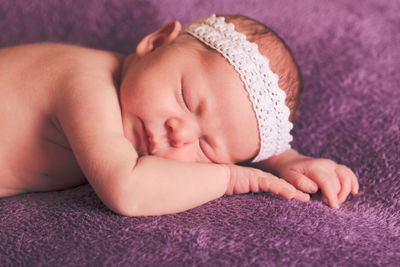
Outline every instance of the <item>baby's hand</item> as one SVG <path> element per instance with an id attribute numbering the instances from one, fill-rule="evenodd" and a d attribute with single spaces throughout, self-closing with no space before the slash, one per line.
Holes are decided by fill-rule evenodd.
<path id="1" fill-rule="evenodd" d="M 228 186 L 226 193 L 228 195 L 235 194 L 239 194 L 251 192 L 270 192 L 274 194 L 279 195 L 287 199 L 295 199 L 301 201 L 308 201 L 310 198 L 310 196 L 298 190 L 292 185 L 284 180 L 277 177 L 269 173 L 255 168 L 238 166 L 239 165 L 225 165 L 229 167 L 230 174 L 230 178 Z"/>
<path id="2" fill-rule="evenodd" d="M 358 193 L 359 187 L 357 178 L 350 168 L 340 164 L 328 159 L 313 158 L 301 155 L 293 150 L 289 150 L 271 160 L 274 162 L 270 165 L 278 175 L 303 192 L 316 193 L 319 187 L 323 194 L 322 200 L 327 201 L 330 207 L 336 208 L 345 201 L 350 192 L 354 195 Z"/>

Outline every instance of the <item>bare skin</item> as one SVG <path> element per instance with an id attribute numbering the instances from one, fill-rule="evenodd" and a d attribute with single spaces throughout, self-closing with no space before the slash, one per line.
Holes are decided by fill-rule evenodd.
<path id="1" fill-rule="evenodd" d="M 0 124 L 3 129 L 0 134 L 0 165 L 0 197 L 30 191 L 40 191 L 59 190 L 84 183 L 86 180 L 75 158 L 55 112 L 55 106 L 57 99 L 67 88 L 68 81 L 79 73 L 89 77 L 95 75 L 99 79 L 108 80 L 111 84 L 116 82 L 118 78 L 120 65 L 123 59 L 121 55 L 78 47 L 61 45 L 41 44 L 0 49 L 0 102 Z"/>
<path id="2" fill-rule="evenodd" d="M 115 53 L 73 46 L 42 44 L 0 49 L 0 124 L 3 129 L 0 133 L 0 197 L 32 191 L 50 191 L 66 189 L 89 181 L 101 200 L 111 209 L 126 216 L 155 215 L 184 211 L 226 194 L 268 191 L 289 199 L 305 201 L 320 188 L 330 206 L 335 207 L 344 202 L 349 193 L 358 193 L 358 182 L 351 170 L 330 160 L 308 158 L 290 150 L 252 167 L 243 167 L 232 164 L 253 158 L 258 151 L 258 134 L 256 122 L 242 84 L 232 67 L 217 54 L 209 57 L 202 56 L 200 43 L 182 34 L 180 24 L 174 21 L 144 38 L 139 44 L 135 53 L 127 57 Z M 279 178 L 266 171 L 272 171 L 284 179 Z"/>

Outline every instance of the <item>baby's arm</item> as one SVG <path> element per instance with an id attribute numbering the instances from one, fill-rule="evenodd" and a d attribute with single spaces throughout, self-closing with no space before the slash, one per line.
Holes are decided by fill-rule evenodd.
<path id="1" fill-rule="evenodd" d="M 87 179 L 104 204 L 116 212 L 127 216 L 148 215 L 155 215 L 179 212 L 195 207 L 228 193 L 245 193 L 251 191 L 271 191 L 279 194 L 286 198 L 295 198 L 301 200 L 306 196 L 291 185 L 284 181 L 259 170 L 231 165 L 226 165 L 177 162 L 152 156 L 147 156 L 139 158 L 131 143 L 124 137 L 118 98 L 111 81 L 88 75 L 79 75 L 86 78 L 69 79 L 65 86 L 67 87 L 58 97 L 56 115 L 60 122 L 78 162 Z"/>
<path id="2" fill-rule="evenodd" d="M 319 187 L 323 194 L 323 200 L 327 201 L 330 207 L 334 207 L 336 208 L 345 201 L 350 192 L 354 195 L 358 193 L 359 187 L 357 178 L 349 168 L 343 165 L 338 164 L 331 160 L 325 159 L 313 158 L 302 155 L 291 148 L 283 153 L 272 157 L 255 165 L 260 169 L 272 171 L 293 185 L 298 189 L 308 193 L 316 193 Z"/>
<path id="3" fill-rule="evenodd" d="M 127 196 L 124 201 L 120 206 L 121 210 L 117 209 L 117 212 L 128 216 L 145 215 L 157 215 L 184 211 L 220 197 L 226 194 L 268 191 L 282 196 L 287 199 L 293 198 L 302 201 L 307 201 L 309 196 L 297 190 L 291 185 L 285 181 L 257 169 L 241 167 L 234 165 L 226 165 L 207 163 L 190 163 L 174 161 L 158 157 L 150 156 L 145 156 L 138 159 L 133 169 L 128 173 L 127 178 L 124 182 L 124 192 L 118 194 Z"/>

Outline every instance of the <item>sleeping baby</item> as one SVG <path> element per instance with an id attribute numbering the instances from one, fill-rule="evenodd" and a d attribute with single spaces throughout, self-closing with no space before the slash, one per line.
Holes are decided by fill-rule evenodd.
<path id="1" fill-rule="evenodd" d="M 193 22 L 183 31 L 179 22 L 174 21 L 143 38 L 136 48 L 136 53 L 126 56 L 112 52 L 59 44 L 32 44 L 0 49 L 0 165 L 0 197 L 35 191 L 52 191 L 66 189 L 88 182 L 105 205 L 117 213 L 128 216 L 159 215 L 184 211 L 225 195 L 253 192 L 270 192 L 288 199 L 306 201 L 319 190 L 330 207 L 338 207 L 350 193 L 357 194 L 359 186 L 356 177 L 350 169 L 327 159 L 317 159 L 304 156 L 290 148 L 292 123 L 298 108 L 302 85 L 300 71 L 288 47 L 278 35 L 262 24 L 246 17 L 237 15 L 211 16 Z"/>

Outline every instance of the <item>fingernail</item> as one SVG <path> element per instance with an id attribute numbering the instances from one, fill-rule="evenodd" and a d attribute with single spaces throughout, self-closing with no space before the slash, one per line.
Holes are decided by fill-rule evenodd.
<path id="1" fill-rule="evenodd" d="M 318 190 L 318 187 L 314 185 L 312 185 L 309 187 L 309 191 L 314 192 Z"/>

